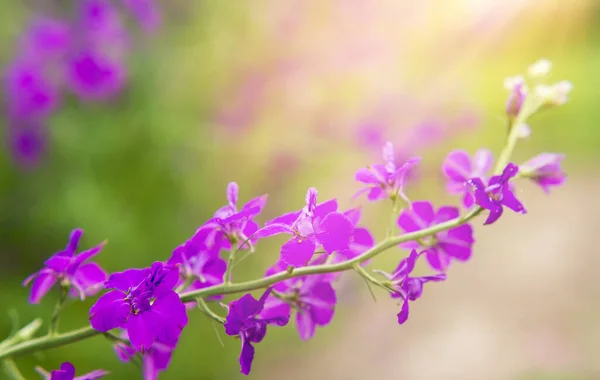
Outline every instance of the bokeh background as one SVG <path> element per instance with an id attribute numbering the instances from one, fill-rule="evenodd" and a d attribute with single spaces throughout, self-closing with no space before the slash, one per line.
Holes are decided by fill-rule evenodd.
<path id="1" fill-rule="evenodd" d="M 598 108 L 600 53 L 600 3 L 593 0 L 428 0 L 420 1 L 314 0 L 198 1 L 159 2 L 163 25 L 151 33 L 134 32 L 126 61 L 129 73 L 126 88 L 105 102 L 86 102 L 68 96 L 48 123 L 48 149 L 36 167 L 23 167 L 14 160 L 5 137 L 0 169 L 0 334 L 9 334 L 13 309 L 23 324 L 38 316 L 49 316 L 54 305 L 49 297 L 40 305 L 29 305 L 22 279 L 40 268 L 44 259 L 64 246 L 71 228 L 84 228 L 84 249 L 108 238 L 108 243 L 97 261 L 109 272 L 148 265 L 155 260 L 164 260 L 224 203 L 226 183 L 239 182 L 242 202 L 262 193 L 271 194 L 261 221 L 301 207 L 307 187 L 318 187 L 321 201 L 335 196 L 345 208 L 361 203 L 350 198 L 359 187 L 352 179 L 355 169 L 378 160 L 381 142 L 392 140 L 402 157 L 421 155 L 424 162 L 408 190 L 410 197 L 457 204 L 458 200 L 445 194 L 439 165 L 451 149 L 501 148 L 505 131 L 503 78 L 523 72 L 535 60 L 548 57 L 554 64 L 550 81 L 568 79 L 575 85 L 568 104 L 536 116 L 531 122 L 533 136 L 519 144 L 514 160 L 519 163 L 542 151 L 566 153 L 567 183 L 549 196 L 530 184 L 520 186 L 519 195 L 530 212 L 524 216 L 509 214 L 488 228 L 477 219 L 475 252 L 471 262 L 452 266 L 447 282 L 427 287 L 424 297 L 414 305 L 409 323 L 398 327 L 395 315 L 400 307 L 381 292 L 374 303 L 361 279 L 349 272 L 338 285 L 340 302 L 333 323 L 308 342 L 300 342 L 294 327 L 273 328 L 258 348 L 251 378 L 256 379 L 489 379 L 600 379 L 600 257 L 596 240 L 600 190 Z M 195 311 L 163 379 L 242 379 L 238 366 L 239 342 L 218 331 L 225 344 L 222 348 L 211 322 Z M 135 365 L 118 363 L 107 340 L 97 338 L 16 360 L 27 379 L 34 378 L 33 365 L 51 369 L 66 359 L 82 371 L 103 368 L 112 371 L 114 378 L 141 378 Z M 0 1 L 0 63 L 9 65 L 21 35 L 34 15 L 47 11 L 69 13 L 74 2 L 64 1 Z M 259 276 L 277 259 L 277 246 L 266 242 L 234 272 L 238 280 Z M 385 234 L 386 205 L 365 205 L 363 221 L 379 239 Z M 92 299 L 72 306 L 60 321 L 62 329 L 84 326 Z M 390 270 L 404 253 L 394 249 L 375 261 L 373 266 Z"/>

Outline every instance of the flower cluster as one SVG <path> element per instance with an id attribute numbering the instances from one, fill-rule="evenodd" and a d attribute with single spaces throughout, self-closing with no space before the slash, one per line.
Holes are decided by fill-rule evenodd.
<path id="1" fill-rule="evenodd" d="M 475 227 L 470 222 L 481 213 L 487 214 L 483 225 L 499 222 L 505 207 L 524 215 L 527 210 L 518 198 L 517 179 L 528 179 L 546 191 L 564 183 L 565 175 L 560 165 L 565 155 L 543 153 L 520 165 L 510 162 L 510 156 L 518 139 L 524 136 L 519 126 L 532 114 L 549 104 L 541 94 L 511 93 L 507 113 L 509 120 L 508 139 L 504 149 L 495 160 L 491 151 L 481 149 L 471 157 L 467 151 L 457 150 L 449 153 L 441 168 L 446 178 L 446 189 L 451 195 L 461 195 L 461 205 L 436 205 L 428 200 L 411 201 L 404 191 L 406 173 L 420 161 L 412 159 L 400 166 L 396 165 L 391 142 L 383 146 L 383 163 L 376 163 L 356 171 L 355 178 L 370 201 L 388 202 L 393 213 L 386 238 L 376 244 L 373 232 L 360 224 L 361 208 L 340 209 L 337 198 L 318 203 L 318 190 L 311 188 L 307 189 L 303 209 L 281 215 L 261 224 L 260 218 L 267 201 L 267 195 L 258 196 L 239 207 L 239 186 L 234 182 L 228 184 L 226 192 L 227 204 L 217 210 L 211 218 L 197 228 L 191 238 L 175 248 L 170 256 L 145 268 L 128 269 L 108 275 L 95 263 L 87 261 L 100 252 L 103 245 L 75 254 L 83 231 L 73 230 L 66 248 L 46 260 L 45 267 L 25 280 L 24 284 L 33 283 L 29 302 L 38 303 L 55 285 L 61 296 L 52 320 L 50 335 L 37 339 L 57 345 L 55 325 L 66 297 L 83 298 L 94 295 L 102 288 L 106 289 L 89 311 L 90 328 L 59 336 L 61 344 L 101 333 L 112 342 L 117 357 L 123 362 L 140 361 L 145 379 L 154 379 L 168 367 L 190 313 L 197 308 L 208 318 L 223 325 L 225 333 L 241 340 L 240 367 L 243 374 L 250 374 L 258 343 L 265 339 L 269 326 L 286 326 L 293 315 L 300 340 L 307 341 L 314 336 L 318 327 L 322 328 L 332 323 L 338 301 L 336 290 L 343 271 L 354 271 L 369 284 L 385 290 L 390 297 L 399 302 L 396 323 L 405 324 L 416 301 L 422 297 L 425 284 L 444 281 L 450 275 L 452 263 L 465 263 L 473 256 Z M 234 282 L 233 268 L 266 239 L 282 234 L 287 237 L 262 278 L 244 282 Z M 368 269 L 372 258 L 390 248 L 400 249 L 404 253 L 393 271 Z M 16 343 L 9 339 L 0 343 L 0 359 L 34 351 L 37 347 L 29 342 Z M 75 368 L 66 361 L 59 369 L 43 375 L 51 379 L 75 379 Z M 417 264 L 422 256 L 431 274 L 417 275 Z M 530 74 L 536 76 L 550 68 L 542 62 L 530 69 Z M 92 379 L 103 376 L 106 372 L 99 370 L 78 378 Z M 224 297 L 236 293 L 244 293 L 241 297 L 227 302 Z M 227 313 L 224 317 L 211 308 L 215 305 L 224 308 Z M 265 289 L 258 298 L 248 292 Z M 18 335 L 29 337 L 32 333 L 27 331 Z"/>
<path id="2" fill-rule="evenodd" d="M 48 118 L 59 108 L 63 93 L 70 93 L 84 101 L 101 101 L 111 98 L 123 88 L 127 75 L 125 63 L 130 43 L 122 15 L 113 0 L 83 0 L 79 2 L 73 19 L 40 16 L 35 17 L 19 39 L 16 57 L 7 67 L 4 74 L 4 90 L 7 100 L 6 109 L 9 143 L 16 161 L 24 166 L 34 166 L 45 151 Z M 152 0 L 123 0 L 123 5 L 149 32 L 160 24 L 160 14 Z"/>

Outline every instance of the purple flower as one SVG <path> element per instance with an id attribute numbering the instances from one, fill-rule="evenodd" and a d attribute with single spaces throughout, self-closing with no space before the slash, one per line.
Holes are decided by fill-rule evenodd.
<path id="1" fill-rule="evenodd" d="M 519 170 L 518 166 L 510 162 L 504 169 L 502 174 L 494 176 L 489 180 L 487 187 L 484 184 L 481 178 L 473 178 L 469 180 L 474 192 L 475 202 L 481 207 L 491 211 L 484 224 L 487 225 L 496 221 L 503 214 L 503 205 L 516 212 L 524 214 L 526 210 L 519 200 L 516 197 L 510 187 L 509 180 L 517 174 Z"/>
<path id="2" fill-rule="evenodd" d="M 33 283 L 29 302 L 36 304 L 43 298 L 58 280 L 60 286 L 71 289 L 69 293 L 73 298 L 79 296 L 82 300 L 87 296 L 91 296 L 97 293 L 102 287 L 103 283 L 107 276 L 97 263 L 83 263 L 99 253 L 102 248 L 104 243 L 76 255 L 77 248 L 81 237 L 84 232 L 80 229 L 76 229 L 71 232 L 68 244 L 64 250 L 56 253 L 44 262 L 46 267 L 28 277 L 24 280 L 23 285 L 27 286 L 33 279 Z"/>
<path id="3" fill-rule="evenodd" d="M 122 0 L 125 6 L 136 18 L 146 32 L 152 32 L 159 28 L 161 23 L 161 15 L 154 0 Z"/>
<path id="4" fill-rule="evenodd" d="M 20 42 L 20 56 L 25 59 L 31 61 L 43 62 L 62 59 L 72 44 L 71 29 L 68 23 L 58 19 L 43 17 L 38 17 L 33 20 L 28 28 L 23 35 Z"/>
<path id="5" fill-rule="evenodd" d="M 38 373 L 46 380 L 92 380 L 100 378 L 108 375 L 108 372 L 104 370 L 96 370 L 86 374 L 79 376 L 75 376 L 75 367 L 69 362 L 63 362 L 58 370 L 53 370 L 49 373 L 39 366 L 35 368 Z"/>
<path id="6" fill-rule="evenodd" d="M 491 169 L 493 162 L 493 155 L 489 150 L 483 149 L 479 149 L 474 155 L 472 160 L 466 151 L 454 151 L 448 154 L 443 164 L 442 168 L 445 175 L 448 179 L 447 190 L 450 194 L 463 194 L 463 205 L 468 208 L 474 204 L 474 198 L 470 191 L 468 184 L 469 179 L 475 177 L 481 178 L 487 180 L 487 172 Z"/>
<path id="7" fill-rule="evenodd" d="M 220 247 L 216 245 L 209 247 L 206 243 L 208 230 L 200 230 L 190 239 L 175 249 L 171 257 L 167 262 L 168 265 L 178 265 L 180 272 L 180 279 L 177 286 L 188 283 L 190 285 L 185 289 L 198 289 L 222 283 L 227 264 L 219 255 Z"/>
<path id="8" fill-rule="evenodd" d="M 198 231 L 205 230 L 208 234 L 207 239 L 212 240 L 214 244 L 224 249 L 230 249 L 232 243 L 236 241 L 240 248 L 243 248 L 242 244 L 246 241 L 251 246 L 257 239 L 257 237 L 251 237 L 258 229 L 258 224 L 252 220 L 255 217 L 261 212 L 267 201 L 267 195 L 263 195 L 255 198 L 246 203 L 239 212 L 237 206 L 239 190 L 237 183 L 233 182 L 228 184 L 227 193 L 228 204 L 215 212 L 214 217 L 201 226 Z"/>
<path id="9" fill-rule="evenodd" d="M 445 271 L 450 264 L 452 258 L 461 261 L 467 261 L 471 256 L 472 250 L 472 246 L 474 242 L 472 227 L 468 224 L 464 224 L 445 231 L 439 232 L 429 237 L 425 238 L 422 242 L 427 249 L 426 258 L 431 267 L 440 271 Z M 406 232 L 415 232 L 443 222 L 457 218 L 459 214 L 458 208 L 447 206 L 442 207 L 435 211 L 432 204 L 427 201 L 412 202 L 411 207 L 403 210 L 398 219 L 398 226 Z M 404 243 L 400 246 L 410 249 L 415 249 L 421 246 L 420 242 L 413 241 Z"/>
<path id="10" fill-rule="evenodd" d="M 351 220 L 343 214 L 337 211 L 337 202 L 333 200 L 317 205 L 317 191 L 314 187 L 307 190 L 306 205 L 302 211 L 286 214 L 269 222 L 254 235 L 258 239 L 283 233 L 292 235 L 292 238 L 282 245 L 280 253 L 281 260 L 288 265 L 296 267 L 307 265 L 319 245 L 324 249 L 327 254 L 331 254 L 336 251 L 347 251 L 355 230 Z"/>
<path id="11" fill-rule="evenodd" d="M 394 199 L 398 196 L 406 200 L 408 199 L 404 194 L 403 189 L 406 176 L 412 167 L 420 161 L 420 158 L 412 158 L 399 167 L 396 166 L 393 145 L 387 141 L 383 149 L 384 164 L 374 164 L 367 168 L 362 168 L 357 171 L 355 175 L 356 180 L 366 185 L 366 187 L 355 194 L 354 198 L 366 192 L 368 192 L 367 197 L 370 201 L 374 201 L 387 198 Z"/>
<path id="12" fill-rule="evenodd" d="M 109 0 L 82 0 L 79 4 L 78 17 L 77 24 L 80 29 L 81 46 L 94 49 L 103 48 L 117 52 L 121 52 L 127 45 L 128 39 L 128 35 L 117 9 Z"/>
<path id="13" fill-rule="evenodd" d="M 545 153 L 541 153 L 520 166 L 521 170 L 525 176 L 532 180 L 541 187 L 546 193 L 550 193 L 550 187 L 562 185 L 566 181 L 566 176 L 561 167 L 562 160 L 565 158 L 565 154 Z"/>
<path id="14" fill-rule="evenodd" d="M 230 303 L 229 310 L 224 326 L 226 334 L 233 336 L 237 336 L 241 339 L 242 347 L 240 357 L 241 373 L 248 375 L 250 372 L 255 350 L 252 343 L 258 343 L 262 341 L 266 334 L 267 325 L 274 325 L 283 326 L 288 323 L 290 317 L 279 316 L 269 319 L 262 319 L 258 318 L 264 307 L 266 298 L 270 295 L 271 287 L 265 291 L 265 292 L 258 301 L 250 294 L 246 294 L 239 299 Z"/>
<path id="15" fill-rule="evenodd" d="M 331 278 L 326 275 L 315 275 L 290 280 L 285 282 L 278 283 L 284 285 L 278 287 L 277 290 L 280 294 L 276 296 L 272 294 L 266 299 L 263 310 L 260 315 L 260 318 L 267 320 L 278 317 L 290 318 L 291 308 L 297 311 L 296 318 L 296 326 L 301 339 L 305 341 L 313 337 L 315 332 L 316 326 L 325 326 L 329 324 L 333 318 L 336 302 L 337 304 L 336 294 L 330 282 Z M 277 273 L 285 269 L 285 264 L 279 262 L 274 267 L 267 271 L 267 275 L 271 273 Z"/>
<path id="16" fill-rule="evenodd" d="M 113 96 L 121 90 L 125 81 L 125 67 L 121 64 L 107 55 L 93 50 L 85 50 L 73 56 L 68 63 L 67 82 L 70 89 L 79 97 L 86 100 L 104 100 Z"/>
<path id="17" fill-rule="evenodd" d="M 179 278 L 177 267 L 156 262 L 150 268 L 140 269 L 131 269 L 111 275 L 105 285 L 106 289 L 114 289 L 100 297 L 90 310 L 90 321 L 93 328 L 99 331 L 104 332 L 119 327 L 126 329 L 132 345 L 139 351 L 151 348 L 157 339 L 168 345 L 175 345 L 179 337 L 181 331 L 186 325 L 188 321 L 185 307 L 178 295 L 173 289 Z"/>
<path id="18" fill-rule="evenodd" d="M 510 91 L 510 93 L 506 105 L 506 113 L 509 119 L 510 120 L 514 120 L 518 115 L 526 98 L 527 94 L 527 90 L 523 76 L 516 76 L 505 79 L 505 88 Z"/>
<path id="19" fill-rule="evenodd" d="M 15 120 L 8 120 L 7 130 L 8 138 L 12 152 L 18 163 L 25 167 L 30 168 L 36 166 L 40 161 L 40 159 L 46 150 L 46 126 L 40 122 L 31 120 Z"/>
<path id="20" fill-rule="evenodd" d="M 154 380 L 158 379 L 159 371 L 163 371 L 168 368 L 175 345 L 169 345 L 156 340 L 150 349 L 148 349 L 141 353 L 142 363 L 142 368 L 144 380 Z M 138 352 L 131 346 L 122 342 L 117 342 L 113 347 L 118 358 L 123 362 L 129 362 L 135 357 Z M 128 339 L 126 331 L 122 331 L 121 338 Z"/>
<path id="21" fill-rule="evenodd" d="M 57 86 L 47 78 L 43 65 L 38 63 L 25 60 L 18 60 L 7 69 L 5 76 L 5 89 L 7 96 L 9 116 L 18 120 L 27 119 L 39 120 L 48 116 L 58 107 L 60 98 Z"/>
<path id="22" fill-rule="evenodd" d="M 418 254 L 416 250 L 412 250 L 409 256 L 401 261 L 395 271 L 391 274 L 381 271 L 377 271 L 386 277 L 395 290 L 392 294 L 392 298 L 399 298 L 403 300 L 403 304 L 400 311 L 397 315 L 399 325 L 402 324 L 408 319 L 409 313 L 409 301 L 414 301 L 421 297 L 424 284 L 428 282 L 438 282 L 446 279 L 446 275 L 442 273 L 432 276 L 416 277 L 412 277 L 411 274 L 414 269 L 417 259 L 423 252 Z"/>
<path id="23" fill-rule="evenodd" d="M 334 259 L 332 261 L 333 263 L 351 259 L 363 253 L 374 246 L 375 242 L 374 238 L 367 228 L 361 227 L 356 227 L 359 223 L 361 215 L 361 208 L 357 207 L 349 210 L 343 213 L 352 223 L 353 229 L 353 233 L 350 239 L 350 242 L 347 250 L 336 251 Z M 368 261 L 363 263 L 364 264 L 368 264 Z"/>

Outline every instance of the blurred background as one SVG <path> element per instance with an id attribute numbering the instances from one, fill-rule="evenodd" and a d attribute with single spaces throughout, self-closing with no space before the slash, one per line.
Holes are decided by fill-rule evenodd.
<path id="1" fill-rule="evenodd" d="M 593 0 L 425 0 L 421 1 L 313 0 L 199 1 L 157 2 L 153 16 L 127 11 L 120 0 L 113 1 L 119 15 L 102 48 L 119 66 L 102 91 L 67 84 L 58 102 L 29 139 L 20 139 L 10 116 L 3 119 L 4 154 L 0 155 L 0 331 L 5 336 L 11 329 L 10 310 L 17 310 L 21 323 L 52 313 L 52 296 L 39 305 L 27 304 L 28 290 L 20 285 L 25 277 L 41 268 L 44 259 L 65 246 L 71 228 L 84 228 L 83 249 L 109 240 L 97 261 L 110 272 L 164 260 L 224 203 L 227 182 L 239 182 L 241 202 L 267 192 L 271 197 L 259 221 L 301 208 L 307 187 L 316 186 L 322 201 L 336 196 L 343 209 L 365 202 L 350 199 L 360 186 L 352 180 L 355 169 L 379 161 L 381 145 L 388 140 L 395 144 L 400 159 L 419 154 L 424 160 L 407 191 L 411 198 L 458 205 L 458 199 L 445 194 L 440 165 L 449 150 L 488 147 L 497 153 L 502 146 L 506 127 L 504 78 L 521 73 L 538 58 L 547 58 L 555 64 L 548 81 L 569 80 L 575 85 L 568 104 L 536 116 L 531 122 L 533 135 L 519 144 L 514 159 L 518 164 L 540 152 L 566 152 L 567 184 L 548 195 L 524 182 L 518 193 L 530 213 L 523 216 L 509 213 L 493 226 L 483 228 L 481 219 L 475 220 L 477 241 L 472 261 L 451 267 L 447 282 L 427 287 L 424 297 L 413 305 L 407 325 L 396 325 L 397 304 L 381 292 L 374 303 L 362 280 L 349 272 L 337 286 L 340 301 L 332 324 L 306 343 L 299 340 L 295 327 L 273 328 L 258 347 L 251 378 L 256 379 L 477 379 L 600 379 L 600 283 L 595 272 L 600 262 L 595 236 L 600 194 L 598 107 L 596 96 L 600 87 L 600 3 Z M 238 366 L 239 342 L 218 331 L 224 342 L 223 348 L 210 321 L 194 311 L 170 366 L 161 379 L 242 379 Z M 32 1 L 0 2 L 0 58 L 6 84 L 22 50 L 23 38 L 35 17 L 50 16 L 70 21 L 78 16 L 76 1 Z M 99 367 L 112 371 L 114 378 L 142 378 L 137 367 L 119 362 L 105 338 L 99 337 L 16 360 L 27 379 L 36 377 L 32 367 L 56 368 L 64 360 L 70 360 L 82 373 Z M 277 246 L 266 242 L 234 274 L 238 281 L 259 276 L 277 259 Z M 388 212 L 384 204 L 363 206 L 363 222 L 379 239 L 384 236 Z M 92 299 L 72 305 L 61 319 L 61 329 L 84 327 Z M 391 270 L 405 252 L 393 250 L 376 259 L 372 267 Z M 61 88 L 62 74 L 50 70 L 49 81 Z M 3 98 L 10 103 L 11 89 L 5 84 Z"/>

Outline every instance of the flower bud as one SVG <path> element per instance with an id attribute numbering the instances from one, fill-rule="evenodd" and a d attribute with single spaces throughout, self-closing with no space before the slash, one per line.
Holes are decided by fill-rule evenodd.
<path id="1" fill-rule="evenodd" d="M 527 93 L 527 88 L 525 84 L 524 78 L 521 76 L 516 76 L 514 77 L 510 77 L 505 79 L 504 85 L 506 89 L 510 91 L 510 93 L 506 105 L 506 113 L 508 117 L 511 121 L 515 119 L 518 115 L 525 100 Z"/>
<path id="2" fill-rule="evenodd" d="M 535 87 L 535 92 L 538 97 L 542 98 L 544 105 L 553 106 L 559 106 L 565 104 L 568 100 L 568 93 L 572 90 L 573 86 L 570 81 L 561 81 L 552 85 L 539 85 Z"/>
<path id="3" fill-rule="evenodd" d="M 564 154 L 548 153 L 541 153 L 528 161 L 521 166 L 521 173 L 532 180 L 541 187 L 548 194 L 551 186 L 558 186 L 563 184 L 566 178 L 566 175 L 561 168 L 561 163 L 565 156 Z"/>
<path id="4" fill-rule="evenodd" d="M 540 59 L 528 67 L 528 73 L 531 77 L 536 78 L 538 78 L 546 76 L 550 71 L 552 67 L 552 63 L 549 60 L 545 59 Z"/>

